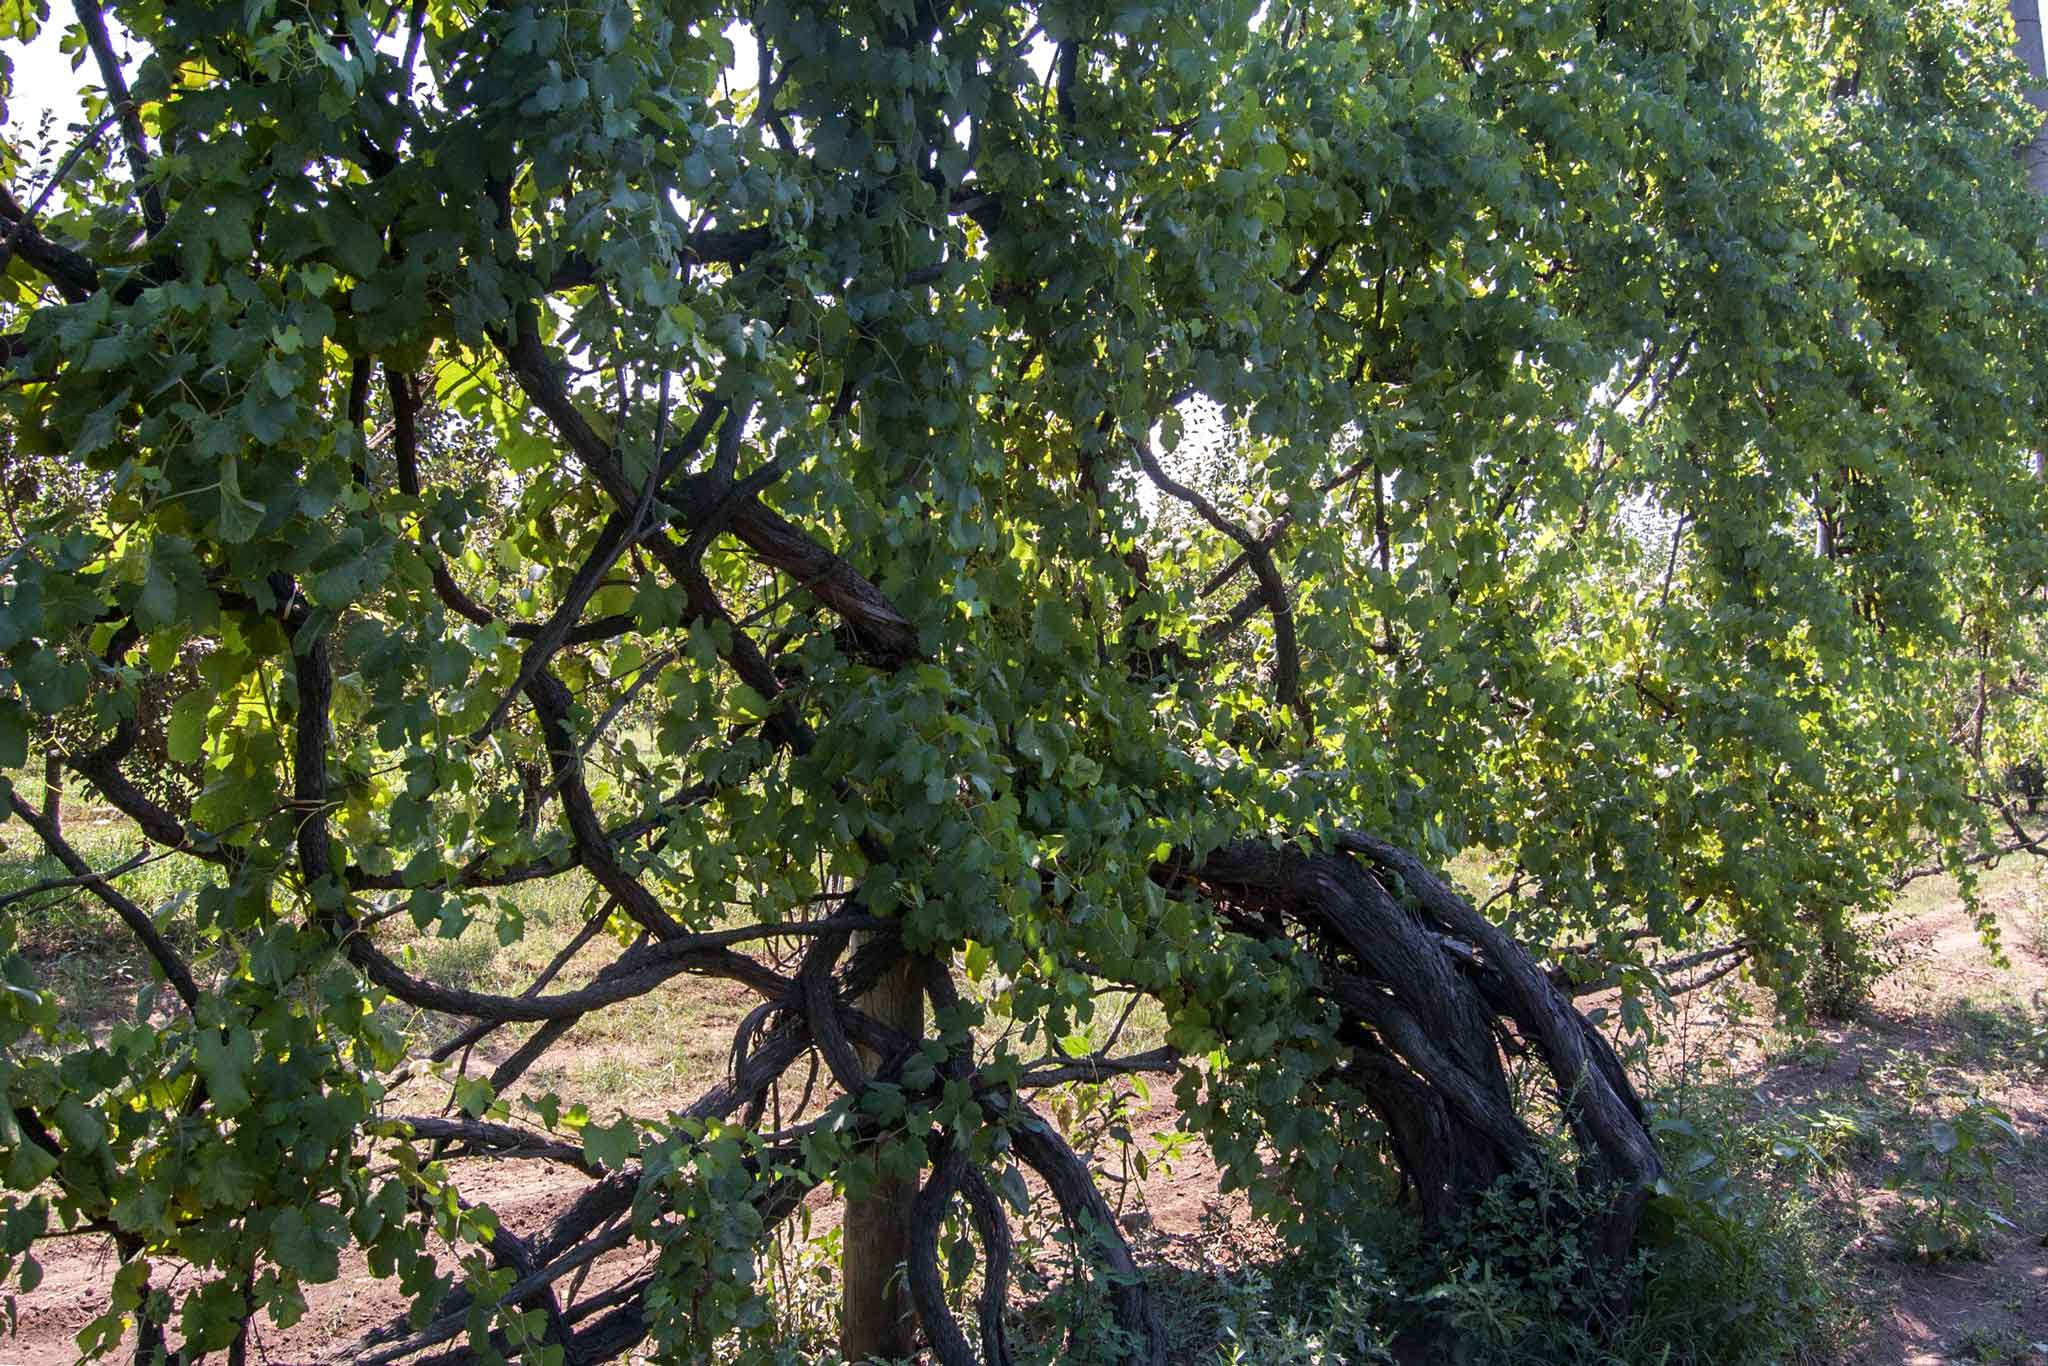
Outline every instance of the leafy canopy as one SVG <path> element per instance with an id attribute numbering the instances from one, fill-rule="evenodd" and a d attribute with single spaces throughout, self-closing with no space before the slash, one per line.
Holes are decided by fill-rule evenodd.
<path id="1" fill-rule="evenodd" d="M 490 1285 L 493 1218 L 388 1117 L 409 1049 L 379 1002 L 425 990 L 389 951 L 395 929 L 522 937 L 533 884 L 567 880 L 620 945 L 810 919 L 846 892 L 969 987 L 937 1033 L 1018 1021 L 978 1062 L 1013 1080 L 1046 1041 L 1085 1037 L 1100 982 L 1159 998 L 1190 1114 L 1245 1174 L 1260 1136 L 1314 1170 L 1359 1136 L 1299 1097 L 1345 1055 L 1311 964 L 1176 878 L 1224 842 L 1373 829 L 1437 862 L 1481 850 L 1510 882 L 1491 912 L 1540 945 L 1582 941 L 1646 993 L 1645 947 L 1741 940 L 1783 991 L 1934 840 L 1954 854 L 1982 823 L 1951 714 L 1976 658 L 2018 652 L 2043 576 L 2042 491 L 2026 467 L 2042 394 L 2041 221 L 2010 152 L 2032 134 L 1996 0 L 1540 0 L 1527 4 L 588 4 L 80 2 L 75 15 L 4 0 L 0 38 L 70 28 L 93 134 L 4 143 L 7 458 L 49 491 L 8 533 L 0 614 L 0 765 L 22 765 L 31 729 L 69 717 L 69 765 L 153 847 L 202 868 L 190 900 L 125 917 L 165 966 L 141 1022 L 79 1033 L 17 955 L 0 1005 L 7 1248 L 26 1283 L 32 1238 L 63 1226 L 116 1231 L 125 1264 L 93 1351 L 149 1296 L 153 1257 L 200 1267 L 179 1331 L 222 1347 L 251 1305 L 288 1320 L 350 1242 L 423 1301 L 438 1293 L 431 1235 L 463 1239 L 474 1284 Z M 591 1165 L 643 1160 L 668 1222 L 662 1273 L 747 1265 L 763 1183 L 758 1116 L 584 1127 Z M 179 666 L 201 676 L 168 713 L 167 752 L 198 775 L 185 801 L 151 792 L 131 772 L 138 690 Z M 865 1110 L 879 1123 L 978 1130 L 937 1049 Z M 762 1328 L 749 1271 L 655 1324 L 671 1344 Z M 673 968 L 787 987 L 745 944 Z M 838 1172 L 858 1125 L 784 1158 Z M 475 1079 L 453 1092 L 472 1116 L 506 1112 Z M 1308 1186 L 1263 1195 L 1313 1225 Z M 546 1099 L 546 1127 L 584 1123 L 572 1097 Z"/>

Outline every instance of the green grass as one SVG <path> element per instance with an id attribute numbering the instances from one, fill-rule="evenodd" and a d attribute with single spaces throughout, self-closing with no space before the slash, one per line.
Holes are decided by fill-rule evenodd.
<path id="1" fill-rule="evenodd" d="M 45 893 L 0 909 L 0 919 L 22 949 L 34 956 L 126 945 L 129 932 L 88 889 L 74 887 Z M 217 873 L 195 859 L 174 855 L 156 856 L 117 879 L 118 889 L 153 916 L 167 914 L 168 932 L 189 931 L 191 915 L 177 913 L 171 903 L 217 881 Z M 17 822 L 0 829 L 0 891 L 15 891 L 44 882 L 65 879 L 71 875 L 55 857 L 45 853 L 35 835 Z M 102 869 L 120 865 L 144 851 L 142 838 L 110 820 L 78 820 L 76 811 L 65 832 L 66 839 L 91 868 Z"/>
<path id="2" fill-rule="evenodd" d="M 0 930 L 23 956 L 58 1003 L 63 1026 L 93 1034 L 132 1014 L 141 990 L 156 974 L 154 964 L 111 910 L 87 888 L 68 885 L 0 906 Z M 155 852 L 130 825 L 102 809 L 67 802 L 62 810 L 64 839 L 91 869 L 122 867 L 140 854 L 148 856 L 116 880 L 119 890 L 151 917 L 161 932 L 203 978 L 233 962 L 237 948 L 220 935 L 197 930 L 195 894 L 220 880 L 219 871 L 191 857 Z M 0 895 L 70 878 L 71 874 L 24 824 L 13 820 L 0 828 Z M 17 789 L 31 805 L 41 802 L 41 775 L 14 774 Z"/>

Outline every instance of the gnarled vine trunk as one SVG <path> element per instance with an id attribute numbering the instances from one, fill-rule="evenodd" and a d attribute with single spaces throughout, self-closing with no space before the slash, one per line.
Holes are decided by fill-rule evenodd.
<path id="1" fill-rule="evenodd" d="M 1305 853 L 1293 845 L 1246 841 L 1221 848 L 1186 871 L 1162 868 L 1162 879 L 1199 887 L 1245 930 L 1311 948 L 1324 970 L 1318 986 L 1343 1014 L 1342 1039 L 1352 1047 L 1345 1079 L 1363 1090 L 1386 1129 L 1420 1218 L 1442 1220 L 1537 1154 L 1541 1140 L 1517 1107 L 1503 1056 L 1503 1044 L 1533 1053 L 1546 1067 L 1578 1151 L 1580 1180 L 1604 1214 L 1594 1242 L 1611 1268 L 1624 1263 L 1660 1169 L 1642 1106 L 1610 1045 L 1528 953 L 1415 856 L 1368 834 L 1346 832 L 1327 853 Z M 931 1169 L 911 1221 L 911 1284 L 934 1356 L 951 1366 L 1009 1361 L 1000 1330 L 1000 1292 L 1008 1266 L 1009 1233 L 1001 1209 L 955 1151 L 945 1150 Z M 1119 1294 L 1116 1305 L 1133 1364 L 1164 1361 L 1164 1337 L 1129 1252 L 1086 1171 L 1048 1128 L 1036 1121 L 1018 1130 L 1017 1152 L 1046 1182 L 1070 1219 L 1083 1215 Z M 985 1352 L 979 1355 L 946 1309 L 935 1271 L 939 1218 L 955 1197 L 962 1199 L 985 1249 L 988 1282 L 980 1315 Z"/>
<path id="2" fill-rule="evenodd" d="M 1311 950 L 1318 962 L 1316 989 L 1338 1009 L 1349 1054 L 1341 1079 L 1363 1091 L 1387 1133 L 1419 1218 L 1444 1220 L 1536 1153 L 1542 1141 L 1515 1103 L 1503 1047 L 1540 1058 L 1578 1150 L 1580 1179 L 1604 1212 L 1595 1242 L 1611 1265 L 1624 1261 L 1660 1168 L 1640 1104 L 1610 1047 L 1532 957 L 1415 856 L 1371 835 L 1345 832 L 1323 853 L 1249 839 L 1155 873 L 1164 883 L 1208 896 L 1238 929 Z M 1011 1358 L 1003 1320 L 1013 1248 L 1008 1213 L 954 1131 L 925 1136 L 930 1159 L 921 1186 L 877 1194 L 849 1211 L 848 1350 L 906 1355 L 922 1342 L 944 1366 L 1004 1366 Z M 758 1109 L 772 1087 L 815 1052 L 847 1093 L 880 1081 L 902 1086 L 930 998 L 936 1017 L 959 1002 L 943 965 L 907 952 L 886 923 L 844 911 L 821 923 L 799 969 L 740 1030 L 732 1075 L 685 1112 L 701 1120 Z M 1086 1164 L 1024 1097 L 1033 1082 L 997 1085 L 957 1054 L 927 1090 L 966 1081 L 980 1101 L 980 1122 L 1006 1129 L 1012 1156 L 1040 1181 L 1094 1264 L 1132 1366 L 1164 1363 L 1167 1339 L 1140 1270 Z M 568 1272 L 624 1245 L 619 1217 L 641 1197 L 642 1168 L 607 1173 L 550 1225 L 524 1234 L 505 1229 L 491 1251 L 519 1275 L 507 1301 L 543 1307 L 569 1362 L 598 1362 L 627 1349 L 651 1329 L 640 1303 L 651 1277 L 565 1309 L 549 1291 Z M 342 1351 L 334 1360 L 369 1366 L 406 1360 L 477 1361 L 473 1348 L 451 1345 L 469 1308 L 459 1295 L 422 1331 L 397 1322 Z M 984 1276 L 972 1334 L 953 1317 L 939 1269 L 941 1227 L 956 1205 L 980 1245 Z M 459 1152 L 509 1152 L 530 1141 L 515 1129 L 423 1118 L 412 1121 L 416 1137 L 445 1137 Z M 754 1200 L 767 1238 L 819 1174 L 768 1181 Z M 890 1248 L 861 1267 L 851 1225 L 861 1219 L 882 1230 Z M 899 1256 L 916 1323 L 901 1318 L 893 1278 Z M 1174 1068 L 1174 1058 L 1156 1053 L 1128 1060 L 1128 1070 Z M 380 978 L 404 997 L 410 982 L 387 974 Z"/>
<path id="3" fill-rule="evenodd" d="M 1578 1150 L 1582 1183 L 1609 1196 L 1598 1245 L 1613 1263 L 1625 1257 L 1660 1168 L 1640 1101 L 1608 1043 L 1525 950 L 1416 857 L 1372 835 L 1346 831 L 1331 852 L 1310 855 L 1291 847 L 1244 842 L 1213 853 L 1192 876 L 1221 902 L 1316 951 L 1327 973 L 1321 987 L 1344 1014 L 1343 1038 L 1354 1047 L 1350 1070 L 1390 1135 L 1395 1157 L 1424 1217 L 1441 1219 L 1535 1154 L 1539 1139 L 1517 1109 L 1502 1055 L 1503 1044 L 1533 1052 L 1547 1070 Z"/>

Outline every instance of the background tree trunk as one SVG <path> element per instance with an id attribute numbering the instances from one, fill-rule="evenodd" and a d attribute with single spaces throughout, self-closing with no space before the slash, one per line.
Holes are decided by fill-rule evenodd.
<path id="1" fill-rule="evenodd" d="M 848 1361 L 907 1358 L 913 1353 L 917 1318 L 906 1281 L 897 1274 L 909 1254 L 912 1208 L 919 1190 L 916 1180 L 884 1176 L 865 1199 L 848 1202 L 843 1225 L 841 1350 Z M 904 954 L 859 1001 L 860 1009 L 878 1022 L 914 1038 L 923 1036 L 922 996 L 915 960 Z M 862 1048 L 862 1069 L 872 1074 L 884 1061 Z"/>
<path id="2" fill-rule="evenodd" d="M 2009 0 L 2009 9 L 2015 30 L 2016 56 L 2030 74 L 2025 96 L 2040 114 L 2032 139 L 2016 150 L 2026 170 L 2029 186 L 2036 195 L 2048 195 L 2048 50 L 2044 45 L 2040 0 Z M 2037 478 L 2048 479 L 2048 443 L 2036 448 L 2033 454 L 2033 471 Z"/>
<path id="3" fill-rule="evenodd" d="M 2029 185 L 2036 194 L 2048 194 L 2048 52 L 2044 52 L 2040 0 L 2008 0 L 2015 29 L 2017 57 L 2031 75 L 2025 96 L 2044 115 L 2031 141 L 2018 150 L 2026 169 Z"/>

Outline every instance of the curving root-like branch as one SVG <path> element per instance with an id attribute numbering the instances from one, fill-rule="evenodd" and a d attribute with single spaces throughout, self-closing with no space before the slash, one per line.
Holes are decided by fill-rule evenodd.
<path id="1" fill-rule="evenodd" d="M 1543 1061 L 1579 1151 L 1582 1182 L 1607 1196 L 1607 1212 L 1596 1241 L 1611 1265 L 1624 1260 L 1661 1169 L 1641 1104 L 1611 1048 L 1529 954 L 1412 854 L 1371 835 L 1346 831 L 1326 854 L 1248 841 L 1224 847 L 1190 870 L 1167 875 L 1280 927 L 1278 933 L 1315 951 L 1329 967 L 1325 989 L 1344 1014 L 1344 1037 L 1356 1048 L 1349 1071 L 1390 1133 L 1396 1159 L 1427 1218 L 1443 1217 L 1537 1152 L 1538 1140 L 1518 1112 L 1499 1050 L 1507 1026 Z"/>
<path id="2" fill-rule="evenodd" d="M 1096 1186 L 1088 1166 L 1043 1118 L 1027 1110 L 1022 1123 L 1012 1130 L 1013 1150 L 1045 1183 L 1073 1232 L 1089 1247 L 1106 1287 L 1114 1319 L 1129 1344 L 1124 1360 L 1127 1366 L 1164 1366 L 1168 1346 L 1163 1324 L 1149 1297 L 1143 1277 L 1117 1225 L 1114 1213 Z"/>
<path id="3" fill-rule="evenodd" d="M 1011 1366 L 1012 1359 L 1003 1322 L 1012 1253 L 1011 1236 L 1007 1220 L 986 1180 L 972 1168 L 965 1150 L 949 1146 L 938 1158 L 911 1211 L 910 1252 L 907 1269 L 909 1289 L 934 1357 L 944 1366 Z M 938 1241 L 946 1213 L 956 1195 L 963 1199 L 984 1248 L 984 1281 L 978 1312 L 984 1353 L 978 1358 L 946 1303 L 938 1256 Z"/>

